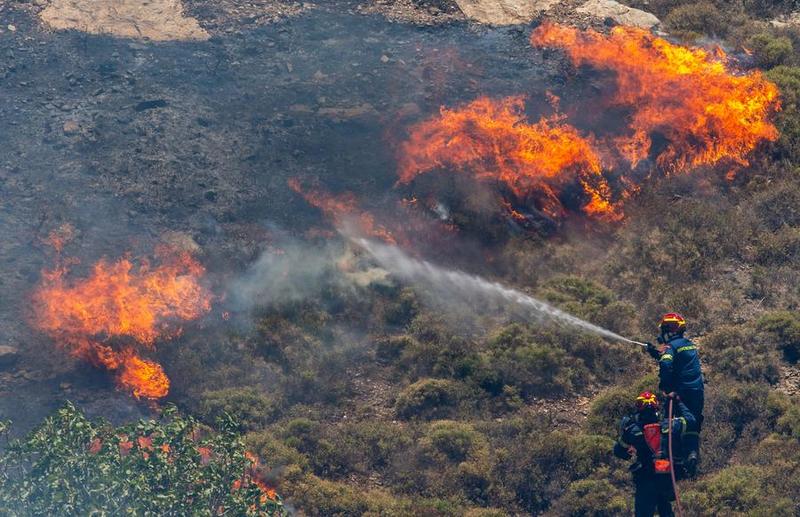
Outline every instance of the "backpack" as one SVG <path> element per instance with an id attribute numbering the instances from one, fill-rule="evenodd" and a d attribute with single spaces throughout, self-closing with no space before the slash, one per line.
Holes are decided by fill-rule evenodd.
<path id="1" fill-rule="evenodd" d="M 653 469 L 656 474 L 669 474 L 671 470 L 670 462 L 667 458 L 669 453 L 665 454 L 664 447 L 664 443 L 662 443 L 662 427 L 660 423 L 652 423 L 644 425 L 643 430 L 644 439 L 652 453 Z"/>

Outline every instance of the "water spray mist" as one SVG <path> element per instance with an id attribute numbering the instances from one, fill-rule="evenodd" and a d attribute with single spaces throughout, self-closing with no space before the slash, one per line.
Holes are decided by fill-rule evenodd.
<path id="1" fill-rule="evenodd" d="M 370 254 L 385 269 L 409 282 L 465 298 L 481 298 L 486 301 L 503 302 L 514 305 L 524 310 L 523 318 L 530 322 L 552 321 L 580 329 L 613 340 L 643 346 L 647 344 L 627 338 L 602 327 L 595 325 L 563 311 L 547 303 L 519 291 L 474 275 L 437 266 L 426 261 L 412 258 L 396 247 L 379 243 L 354 236 L 352 240 Z"/>

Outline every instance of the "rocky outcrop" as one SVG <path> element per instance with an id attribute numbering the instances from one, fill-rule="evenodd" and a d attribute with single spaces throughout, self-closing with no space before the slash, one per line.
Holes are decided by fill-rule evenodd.
<path id="1" fill-rule="evenodd" d="M 784 16 L 772 20 L 768 23 L 777 28 L 788 28 L 790 27 L 795 28 L 800 27 L 800 11 L 796 11 Z"/>
<path id="2" fill-rule="evenodd" d="M 7 368 L 14 365 L 19 358 L 19 352 L 17 348 L 11 346 L 5 345 L 0 345 L 0 369 Z"/>
<path id="3" fill-rule="evenodd" d="M 120 37 L 148 39 L 156 41 L 181 40 L 204 40 L 210 36 L 199 24 L 197 20 L 184 15 L 181 0 L 150 0 L 146 2 L 139 0 L 54 0 L 38 14 L 46 24 L 55 30 L 73 29 L 95 34 L 108 34 Z"/>
<path id="4" fill-rule="evenodd" d="M 493 25 L 509 25 L 529 23 L 534 17 L 558 3 L 558 0 L 456 0 L 457 5 L 467 17 L 478 22 Z"/>
<path id="5" fill-rule="evenodd" d="M 649 29 L 660 23 L 660 20 L 654 15 L 648 12 L 626 6 L 614 0 L 589 0 L 585 3 L 576 9 L 576 12 L 590 15 L 601 20 L 610 19 L 618 24 Z"/>

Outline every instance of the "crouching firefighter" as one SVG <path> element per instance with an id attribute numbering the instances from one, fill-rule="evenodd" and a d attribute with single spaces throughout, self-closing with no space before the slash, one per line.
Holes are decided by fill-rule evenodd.
<path id="1" fill-rule="evenodd" d="M 682 409 L 686 415 L 672 418 L 672 466 L 670 462 L 669 443 L 670 419 L 660 417 L 658 399 L 654 393 L 644 391 L 636 398 L 636 412 L 621 419 L 620 436 L 613 449 L 614 455 L 625 460 L 631 459 L 635 453 L 635 462 L 630 466 L 635 488 L 635 501 L 634 505 L 636 517 L 652 517 L 657 509 L 660 517 L 673 517 L 672 502 L 675 498 L 671 470 L 674 466 L 676 479 L 686 478 L 684 439 L 687 433 L 695 428 L 696 422 L 677 395 L 671 394 L 675 409 Z"/>
<path id="2" fill-rule="evenodd" d="M 691 417 L 696 421 L 696 428 L 688 433 L 684 442 L 689 463 L 696 466 L 699 459 L 699 436 L 703 421 L 704 391 L 704 379 L 697 346 L 684 336 L 686 328 L 686 321 L 679 313 L 668 313 L 662 317 L 659 326 L 658 346 L 647 343 L 647 350 L 659 363 L 659 388 L 664 394 L 677 393 L 683 403 L 685 410 L 676 413 L 680 416 Z"/>

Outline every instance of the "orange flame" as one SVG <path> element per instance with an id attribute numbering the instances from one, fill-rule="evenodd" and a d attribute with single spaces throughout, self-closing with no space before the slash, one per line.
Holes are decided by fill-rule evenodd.
<path id="1" fill-rule="evenodd" d="M 534 46 L 562 47 L 575 65 L 585 65 L 615 71 L 617 88 L 609 103 L 633 110 L 628 124 L 632 134 L 615 140 L 620 152 L 633 166 L 651 153 L 651 134 L 660 133 L 668 140 L 667 146 L 655 160 L 665 172 L 684 171 L 691 167 L 714 164 L 724 159 L 743 165 L 748 165 L 747 156 L 761 141 L 774 141 L 779 135 L 769 118 L 779 107 L 777 87 L 757 71 L 744 74 L 735 74 L 729 70 L 727 57 L 721 49 L 710 52 L 697 48 L 688 48 L 673 44 L 642 29 L 618 26 L 607 35 L 592 30 L 582 31 L 545 22 L 532 33 L 531 41 Z"/>
<path id="2" fill-rule="evenodd" d="M 437 168 L 451 168 L 458 171 L 470 171 L 477 179 L 501 181 L 519 198 L 531 197 L 538 208 L 552 217 L 561 217 L 567 212 L 559 195 L 567 185 L 577 184 L 583 191 L 585 200 L 582 210 L 588 214 L 605 218 L 616 219 L 620 216 L 612 203 L 610 190 L 602 172 L 600 160 L 589 139 L 582 137 L 575 128 L 563 122 L 562 116 L 543 118 L 535 124 L 526 123 L 524 98 L 518 96 L 498 100 L 482 97 L 461 108 L 452 110 L 442 107 L 439 115 L 410 128 L 410 138 L 400 146 L 399 171 L 399 183 L 409 183 L 419 175 Z"/>
<path id="3" fill-rule="evenodd" d="M 175 320 L 193 320 L 210 311 L 211 295 L 199 282 L 205 270 L 188 253 L 177 253 L 161 250 L 163 264 L 153 268 L 147 260 L 142 260 L 137 267 L 128 257 L 112 263 L 103 258 L 92 267 L 90 275 L 83 279 L 67 279 L 67 267 L 62 266 L 50 271 L 43 271 L 42 279 L 33 296 L 35 326 L 62 345 L 73 355 L 117 373 L 117 383 L 138 398 L 158 399 L 167 395 L 170 382 L 159 364 L 139 356 L 139 348 L 153 349 L 156 339 L 175 337 L 182 330 L 170 324 Z M 115 349 L 113 339 L 128 338 L 123 346 Z"/>
<path id="4" fill-rule="evenodd" d="M 334 195 L 319 189 L 304 189 L 297 178 L 290 178 L 287 183 L 291 189 L 302 196 L 309 204 L 320 209 L 324 215 L 333 221 L 334 225 L 339 226 L 355 221 L 360 231 L 366 235 L 379 238 L 390 244 L 396 244 L 395 238 L 387 228 L 375 222 L 373 215 L 359 208 L 357 199 L 353 193 L 347 192 L 338 195 Z"/>

